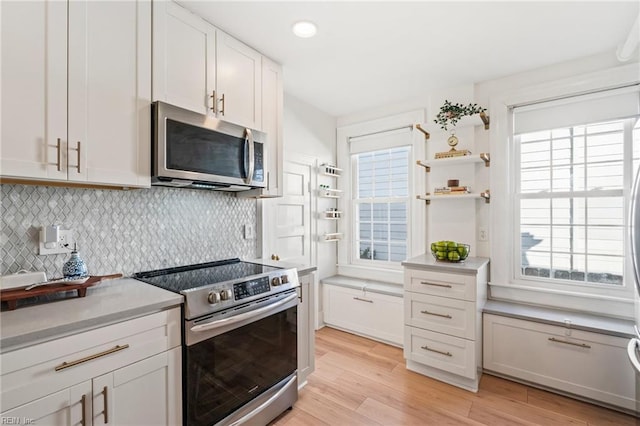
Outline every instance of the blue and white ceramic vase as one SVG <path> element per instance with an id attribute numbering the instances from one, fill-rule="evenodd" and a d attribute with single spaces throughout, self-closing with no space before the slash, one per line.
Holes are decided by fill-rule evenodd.
<path id="1" fill-rule="evenodd" d="M 79 255 L 76 249 L 74 248 L 71 253 L 70 257 L 64 264 L 62 269 L 63 275 L 66 278 L 87 276 L 88 272 L 87 267 L 84 261 Z"/>

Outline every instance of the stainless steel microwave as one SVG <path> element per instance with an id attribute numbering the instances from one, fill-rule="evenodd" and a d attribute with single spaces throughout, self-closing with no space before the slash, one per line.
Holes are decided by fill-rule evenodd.
<path id="1" fill-rule="evenodd" d="M 152 152 L 152 185 L 233 191 L 241 191 L 265 187 L 265 145 L 266 135 L 261 132 L 236 125 L 158 101 L 152 104 L 153 125 Z"/>

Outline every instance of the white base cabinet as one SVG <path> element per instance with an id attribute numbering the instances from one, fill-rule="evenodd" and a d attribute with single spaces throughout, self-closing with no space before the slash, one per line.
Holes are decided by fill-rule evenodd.
<path id="1" fill-rule="evenodd" d="M 436 262 L 429 253 L 403 262 L 405 286 L 404 301 L 404 355 L 408 369 L 445 382 L 474 392 L 478 390 L 482 366 L 481 358 L 482 346 L 481 310 L 486 299 L 486 290 L 488 275 L 488 259 L 476 258 L 469 258 L 463 263 L 457 264 Z"/>
<path id="2" fill-rule="evenodd" d="M 628 339 L 591 332 L 485 313 L 484 318 L 484 370 L 566 392 L 579 397 L 634 411 L 636 407 L 635 394 L 635 378 L 628 360 L 626 350 Z"/>
<path id="3" fill-rule="evenodd" d="M 298 387 L 300 388 L 306 385 L 307 378 L 315 369 L 315 319 L 314 298 L 315 272 L 299 277 L 300 283 L 298 313 L 297 319 L 298 323 Z"/>
<path id="4" fill-rule="evenodd" d="M 323 281 L 323 300 L 324 324 L 398 346 L 402 346 L 403 340 L 403 301 L 401 292 L 397 295 L 378 293 L 369 289 L 364 285 L 362 289 L 358 289 L 335 285 Z"/>
<path id="5" fill-rule="evenodd" d="M 2 418 L 21 418 L 24 425 L 30 421 L 39 425 L 140 424 L 173 425 L 182 423 L 180 310 L 176 308 L 146 316 L 38 344 L 0 355 Z"/>

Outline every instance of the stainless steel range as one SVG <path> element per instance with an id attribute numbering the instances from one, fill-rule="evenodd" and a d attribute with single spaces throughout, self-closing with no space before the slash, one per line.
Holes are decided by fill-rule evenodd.
<path id="1" fill-rule="evenodd" d="M 297 311 L 299 282 L 296 270 L 278 268 L 232 259 L 214 262 L 138 273 L 133 277 L 150 284 L 184 295 L 183 348 L 183 412 L 185 425 L 264 425 L 292 406 L 297 399 Z"/>

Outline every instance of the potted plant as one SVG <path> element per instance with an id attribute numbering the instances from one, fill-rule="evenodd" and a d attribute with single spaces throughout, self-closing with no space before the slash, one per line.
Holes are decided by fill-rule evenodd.
<path id="1" fill-rule="evenodd" d="M 466 105 L 455 103 L 445 100 L 444 104 L 440 108 L 440 112 L 438 113 L 434 122 L 439 125 L 444 131 L 448 130 L 448 126 L 455 127 L 456 123 L 464 116 L 470 116 L 481 113 L 486 111 L 486 108 L 481 107 L 474 103 Z"/>

